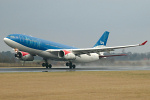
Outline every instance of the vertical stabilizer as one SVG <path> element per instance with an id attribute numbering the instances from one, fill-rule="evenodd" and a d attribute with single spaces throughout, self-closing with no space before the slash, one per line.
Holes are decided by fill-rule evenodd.
<path id="1" fill-rule="evenodd" d="M 103 34 L 94 46 L 95 47 L 106 46 L 109 34 L 108 30 L 107 32 L 106 30 Z"/>

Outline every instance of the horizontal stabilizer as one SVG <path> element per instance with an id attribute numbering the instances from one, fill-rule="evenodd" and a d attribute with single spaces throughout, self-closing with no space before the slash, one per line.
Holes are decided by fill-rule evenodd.
<path id="1" fill-rule="evenodd" d="M 104 55 L 98 57 L 100 58 L 110 57 L 119 56 L 128 56 L 125 54 L 121 54 L 117 55 Z"/>

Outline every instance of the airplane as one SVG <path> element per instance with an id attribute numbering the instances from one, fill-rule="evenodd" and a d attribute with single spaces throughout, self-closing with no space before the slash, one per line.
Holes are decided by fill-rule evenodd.
<path id="1" fill-rule="evenodd" d="M 115 55 L 104 55 L 105 51 L 106 52 L 114 51 L 116 49 L 127 48 L 131 47 L 142 46 L 146 44 L 148 42 L 146 41 L 140 44 L 130 45 L 120 46 L 106 47 L 107 42 L 109 34 L 108 30 L 107 32 L 106 30 L 103 34 L 92 48 L 78 48 L 50 41 L 45 40 L 30 36 L 21 34 L 11 34 L 4 38 L 4 42 L 9 46 L 13 48 L 14 48 L 15 52 L 16 52 L 15 57 L 21 59 L 19 60 L 28 61 L 32 61 L 34 60 L 34 56 L 38 56 L 42 57 L 45 62 L 46 63 L 42 63 L 42 66 L 47 68 L 51 68 L 53 66 L 47 62 L 49 61 L 47 60 L 64 61 L 66 62 L 66 66 L 69 66 L 70 69 L 75 69 L 76 67 L 75 63 L 84 62 L 84 63 L 89 62 L 96 61 L 102 58 L 110 57 L 115 56 L 125 56 L 125 54 Z"/>

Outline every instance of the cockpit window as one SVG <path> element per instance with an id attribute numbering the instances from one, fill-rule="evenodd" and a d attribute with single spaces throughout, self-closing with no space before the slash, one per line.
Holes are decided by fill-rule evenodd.
<path id="1" fill-rule="evenodd" d="M 10 38 L 15 38 L 15 36 L 9 35 L 7 36 Z"/>

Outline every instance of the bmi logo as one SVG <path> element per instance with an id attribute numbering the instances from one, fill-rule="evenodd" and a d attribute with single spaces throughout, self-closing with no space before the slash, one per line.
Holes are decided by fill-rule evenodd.
<path id="1" fill-rule="evenodd" d="M 104 45 L 104 42 L 103 41 L 99 41 L 101 42 L 99 43 Z"/>

